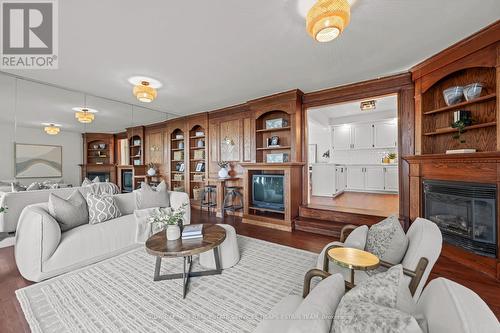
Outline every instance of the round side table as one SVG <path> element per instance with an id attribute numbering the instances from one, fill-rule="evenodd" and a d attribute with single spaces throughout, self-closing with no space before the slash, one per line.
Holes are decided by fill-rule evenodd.
<path id="1" fill-rule="evenodd" d="M 378 257 L 371 253 L 361 250 L 353 248 L 338 247 L 331 249 L 326 253 L 329 260 L 342 267 L 350 269 L 350 280 L 351 288 L 354 287 L 354 271 L 357 270 L 364 270 L 364 271 L 376 269 L 380 265 L 380 261 Z"/>

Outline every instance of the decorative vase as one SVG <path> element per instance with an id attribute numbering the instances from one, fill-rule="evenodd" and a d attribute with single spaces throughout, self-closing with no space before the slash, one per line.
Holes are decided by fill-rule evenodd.
<path id="1" fill-rule="evenodd" d="M 156 175 L 156 170 L 153 168 L 149 168 L 147 171 L 148 176 L 152 176 L 151 177 Z"/>
<path id="2" fill-rule="evenodd" d="M 204 141 L 202 140 L 198 140 L 197 143 L 197 147 L 202 148 L 204 147 Z"/>
<path id="3" fill-rule="evenodd" d="M 389 163 L 394 164 L 396 161 L 396 159 L 389 159 Z"/>
<path id="4" fill-rule="evenodd" d="M 168 225 L 166 229 L 166 236 L 167 240 L 176 240 L 180 238 L 181 236 L 180 227 L 177 225 Z"/>
<path id="5" fill-rule="evenodd" d="M 184 142 L 179 142 L 178 147 L 178 149 L 184 149 Z"/>
<path id="6" fill-rule="evenodd" d="M 221 168 L 218 172 L 219 179 L 220 178 L 228 178 L 229 174 L 227 169 L 225 168 Z"/>

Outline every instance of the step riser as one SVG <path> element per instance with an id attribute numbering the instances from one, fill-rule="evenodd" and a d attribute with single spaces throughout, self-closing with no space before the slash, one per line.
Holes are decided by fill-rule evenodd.
<path id="1" fill-rule="evenodd" d="M 365 225 L 372 225 L 379 222 L 384 219 L 384 217 L 367 215 L 334 211 L 310 208 L 301 206 L 299 209 L 299 216 L 304 218 L 313 219 L 330 222 L 342 223 L 346 224 Z"/>

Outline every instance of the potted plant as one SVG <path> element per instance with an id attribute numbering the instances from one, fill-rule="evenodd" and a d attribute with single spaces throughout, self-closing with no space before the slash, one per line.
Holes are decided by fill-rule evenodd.
<path id="1" fill-rule="evenodd" d="M 156 170 L 156 165 L 153 163 L 149 163 L 148 166 L 148 168 L 147 172 L 148 176 L 155 176 L 157 171 Z"/>
<path id="2" fill-rule="evenodd" d="M 453 139 L 459 140 L 459 143 L 464 143 L 466 142 L 465 139 L 461 138 L 462 134 L 466 132 L 465 128 L 467 125 L 467 121 L 462 119 L 456 121 L 451 124 L 451 127 L 454 128 L 458 129 L 458 132 L 454 133 L 452 137 L 453 137 Z"/>
<path id="3" fill-rule="evenodd" d="M 387 156 L 389 160 L 389 163 L 395 163 L 397 158 L 397 154 L 395 153 L 389 153 Z"/>
<path id="4" fill-rule="evenodd" d="M 225 161 L 220 161 L 219 160 L 218 165 L 220 168 L 219 172 L 218 173 L 219 178 L 223 179 L 228 178 L 229 174 L 228 168 L 229 164 L 229 162 Z"/>
<path id="5" fill-rule="evenodd" d="M 0 207 L 0 213 L 5 213 L 7 211 L 7 207 Z"/>
<path id="6" fill-rule="evenodd" d="M 186 203 L 177 209 L 167 208 L 156 208 L 149 218 L 149 223 L 154 225 L 160 229 L 165 229 L 166 235 L 167 240 L 178 240 L 181 236 L 181 229 L 186 208 L 187 204 Z"/>

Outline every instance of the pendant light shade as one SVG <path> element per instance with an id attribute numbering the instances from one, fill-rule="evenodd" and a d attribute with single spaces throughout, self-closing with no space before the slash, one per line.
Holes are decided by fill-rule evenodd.
<path id="1" fill-rule="evenodd" d="M 97 111 L 95 110 L 82 107 L 76 107 L 72 109 L 75 111 L 75 118 L 81 123 L 87 124 L 92 122 L 95 118 L 95 114 Z"/>
<path id="2" fill-rule="evenodd" d="M 150 103 L 156 98 L 157 94 L 156 89 L 155 89 L 150 86 L 148 81 L 141 81 L 141 83 L 135 86 L 133 92 L 135 97 L 140 101 L 144 103 Z"/>
<path id="3" fill-rule="evenodd" d="M 49 124 L 48 126 L 44 127 L 44 130 L 47 134 L 52 135 L 57 135 L 60 131 L 60 127 L 57 126 L 53 124 Z"/>
<path id="4" fill-rule="evenodd" d="M 333 40 L 341 34 L 350 22 L 350 3 L 346 0 L 318 0 L 312 8 L 308 12 L 306 20 L 306 28 L 309 34 L 318 42 L 328 42 Z"/>

